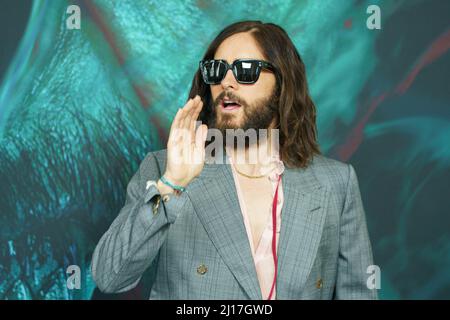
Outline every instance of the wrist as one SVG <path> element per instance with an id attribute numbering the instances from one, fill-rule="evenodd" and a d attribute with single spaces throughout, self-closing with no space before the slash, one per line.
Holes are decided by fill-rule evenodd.
<path id="1" fill-rule="evenodd" d="M 162 175 L 161 179 L 162 178 L 168 183 L 165 183 L 173 186 L 171 187 L 177 186 L 175 187 L 180 187 L 184 188 L 186 187 L 188 183 L 187 182 L 178 180 L 174 178 L 173 177 L 170 173 L 166 172 Z M 175 189 L 174 187 L 173 189 Z"/>
<path id="2" fill-rule="evenodd" d="M 159 191 L 161 195 L 163 195 L 173 193 L 176 191 L 171 187 L 165 184 L 159 179 L 157 182 L 157 188 Z"/>
<path id="3" fill-rule="evenodd" d="M 170 187 L 178 194 L 185 191 L 185 187 L 178 185 L 175 184 L 168 180 L 167 179 L 165 176 L 162 176 L 160 179 L 161 182 Z"/>

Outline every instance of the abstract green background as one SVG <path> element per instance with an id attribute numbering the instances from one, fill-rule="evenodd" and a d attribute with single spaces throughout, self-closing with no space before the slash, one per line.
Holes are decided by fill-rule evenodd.
<path id="1" fill-rule="evenodd" d="M 10 23 L 7 28 L 24 28 L 12 58 L 8 60 L 0 85 L 0 299 L 91 299 L 95 286 L 89 272 L 90 259 L 95 245 L 124 204 L 126 184 L 147 152 L 164 148 L 170 123 L 178 107 L 184 104 L 199 60 L 211 40 L 224 26 L 239 20 L 260 20 L 279 24 L 288 32 L 305 61 L 311 94 L 317 106 L 319 139 L 322 152 L 327 156 L 354 164 L 358 176 L 376 262 L 381 268 L 381 299 L 450 299 L 450 55 L 450 2 L 443 0 L 355 1 L 199 1 L 99 0 L 94 1 L 34 0 L 26 25 Z M 75 3 L 81 7 L 81 30 L 66 29 L 67 7 Z M 376 3 L 381 9 L 381 30 L 368 30 L 366 7 Z M 68 290 L 66 268 L 73 264 L 81 266 L 81 290 Z M 143 282 L 137 289 L 118 298 L 144 298 L 149 284 Z M 2 35 L 9 33 L 2 24 Z M 1 43 L 9 44 L 6 35 Z"/>

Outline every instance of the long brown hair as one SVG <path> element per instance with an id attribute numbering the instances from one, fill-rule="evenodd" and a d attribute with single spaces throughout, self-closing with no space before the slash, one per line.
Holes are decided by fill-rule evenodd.
<path id="1" fill-rule="evenodd" d="M 276 94 L 279 99 L 278 111 L 276 115 L 276 126 L 279 130 L 280 146 L 280 157 L 288 167 L 306 167 L 314 154 L 321 154 L 317 142 L 316 113 L 315 105 L 309 95 L 305 70 L 305 66 L 297 50 L 284 29 L 274 23 L 263 23 L 259 21 L 242 21 L 230 25 L 221 31 L 208 48 L 202 59 L 213 59 L 216 51 L 222 42 L 227 38 L 237 33 L 244 32 L 251 32 L 267 60 L 275 66 L 277 70 L 275 74 L 277 83 Z M 189 98 L 193 98 L 198 94 L 202 99 L 204 106 L 199 117 L 202 122 L 207 125 L 213 111 L 210 87 L 204 83 L 200 71 L 198 69 L 192 82 Z"/>

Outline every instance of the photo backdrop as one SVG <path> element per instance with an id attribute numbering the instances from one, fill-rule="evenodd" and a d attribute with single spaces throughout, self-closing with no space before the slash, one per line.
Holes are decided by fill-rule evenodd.
<path id="1" fill-rule="evenodd" d="M 90 0 L 78 1 L 54 0 L 2 1 L 0 15 L 0 299 L 87 299 L 105 297 L 96 290 L 89 271 L 90 259 L 96 243 L 117 215 L 125 200 L 126 185 L 147 152 L 164 148 L 172 119 L 187 97 L 193 75 L 208 44 L 223 27 L 238 20 L 259 20 L 280 24 L 293 40 L 306 64 L 310 90 L 317 107 L 319 142 L 324 155 L 353 164 L 358 176 L 376 263 L 381 269 L 381 299 L 450 299 L 450 76 L 450 1 L 441 0 L 365 1 L 361 0 L 279 1 L 208 1 Z M 367 6 L 375 4 L 381 9 L 381 30 L 367 29 Z M 70 289 L 66 286 L 69 265 L 78 265 L 81 271 L 81 289 Z M 66 8 L 77 4 L 81 11 L 80 29 L 68 29 L 67 22 L 71 15 Z M 150 284 L 143 280 L 138 288 L 116 298 L 145 298 Z"/>

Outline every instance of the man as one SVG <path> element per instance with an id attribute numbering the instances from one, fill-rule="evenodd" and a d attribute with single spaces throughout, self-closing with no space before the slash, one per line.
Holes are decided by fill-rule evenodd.
<path id="1" fill-rule="evenodd" d="M 295 47 L 284 30 L 276 25 L 251 20 L 233 24 L 224 29 L 210 45 L 193 80 L 189 101 L 178 111 L 172 124 L 166 150 L 149 153 L 128 185 L 125 206 L 97 245 L 92 259 L 92 275 L 101 291 L 109 293 L 126 291 L 136 286 L 145 270 L 151 267 L 156 269 L 149 299 L 377 299 L 377 292 L 368 288 L 367 268 L 374 263 L 356 174 L 352 166 L 320 155 L 316 140 L 315 107 L 308 93 L 304 64 Z M 229 132 L 256 129 L 268 129 L 269 134 L 237 146 L 228 144 Z M 213 159 L 205 154 L 211 143 L 204 145 L 210 130 L 223 133 L 222 148 L 215 148 Z M 251 152 L 264 150 L 256 161 L 247 161 Z M 198 117 L 203 124 L 196 127 Z"/>

